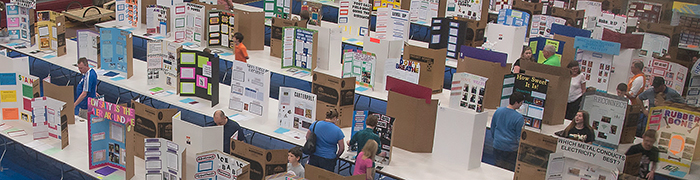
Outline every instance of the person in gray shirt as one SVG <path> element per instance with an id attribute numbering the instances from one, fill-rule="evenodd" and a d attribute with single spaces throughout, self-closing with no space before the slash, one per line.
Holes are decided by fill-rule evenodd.
<path id="1" fill-rule="evenodd" d="M 649 108 L 657 106 L 655 104 L 655 98 L 658 93 L 663 93 L 664 95 L 665 101 L 670 101 L 676 103 L 685 103 L 685 101 L 679 93 L 673 89 L 667 87 L 664 79 L 661 77 L 655 76 L 652 83 L 653 88 L 649 89 L 648 89 L 643 92 L 638 96 L 639 100 L 643 101 L 644 100 L 649 100 Z"/>
<path id="2" fill-rule="evenodd" d="M 302 151 L 301 147 L 295 147 L 290 149 L 288 153 L 288 157 L 287 172 L 292 172 L 298 177 L 304 178 L 305 176 L 305 170 L 303 166 L 301 165 L 300 160 L 302 156 Z"/>

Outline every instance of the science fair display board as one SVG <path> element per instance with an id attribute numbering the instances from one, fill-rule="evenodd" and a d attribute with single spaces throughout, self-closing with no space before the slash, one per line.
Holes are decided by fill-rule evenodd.
<path id="1" fill-rule="evenodd" d="M 116 16 L 115 18 L 121 25 L 137 28 L 140 26 L 141 22 L 139 22 L 143 12 L 141 12 L 141 0 L 116 0 L 115 2 Z"/>
<path id="2" fill-rule="evenodd" d="M 478 113 L 471 111 L 465 111 L 461 109 L 442 106 L 438 106 L 437 117 L 435 128 L 435 140 L 433 148 L 432 157 L 436 160 L 445 164 L 466 166 L 466 170 L 477 168 L 481 166 L 481 162 L 486 132 L 486 128 L 481 128 L 487 125 L 488 113 Z"/>
<path id="3" fill-rule="evenodd" d="M 584 93 L 581 109 L 589 112 L 589 125 L 593 128 L 595 139 L 594 144 L 614 149 L 617 149 L 621 139 L 626 116 L 621 112 L 626 112 L 627 108 L 628 99 L 605 93 L 599 92 L 589 93 Z"/>
<path id="4" fill-rule="evenodd" d="M 290 68 L 292 67 L 310 71 L 316 68 L 316 61 L 318 49 L 317 43 L 318 39 L 318 35 L 317 31 L 309 29 L 297 27 L 284 27 L 283 40 L 283 46 L 282 53 L 283 51 L 281 66 L 283 68 Z"/>
<path id="5" fill-rule="evenodd" d="M 171 6 L 157 5 L 149 5 L 146 9 L 146 33 L 153 35 L 160 35 L 167 38 L 167 33 L 171 31 L 170 25 L 171 23 Z"/>
<path id="6" fill-rule="evenodd" d="M 23 95 L 25 99 L 25 105 L 29 104 L 33 97 L 49 97 L 64 102 L 70 102 L 74 101 L 74 86 L 59 86 L 51 83 L 44 80 L 34 79 L 32 86 L 33 96 L 28 93 L 29 89 L 23 89 Z M 74 113 L 75 107 L 68 105 L 63 107 L 64 111 L 68 112 L 67 120 L 68 124 L 75 124 L 75 116 L 69 115 Z M 31 122 L 31 112 L 27 113 L 28 118 L 27 122 Z M 25 106 L 25 111 L 31 111 L 29 106 Z M 28 84 L 29 80 L 23 80 L 23 84 Z M 25 114 L 22 114 L 22 118 L 24 121 Z"/>
<path id="7" fill-rule="evenodd" d="M 603 147 L 587 144 L 579 141 L 563 138 L 558 138 L 557 142 L 556 153 L 549 154 L 546 179 L 550 180 L 559 179 L 579 179 L 583 178 L 598 179 L 617 179 L 619 174 L 625 167 L 626 156 L 613 150 L 607 149 Z"/>
<path id="8" fill-rule="evenodd" d="M 342 49 L 342 29 L 337 27 L 330 27 L 330 28 L 318 26 L 308 26 L 309 29 L 316 30 L 318 35 L 317 48 L 318 48 L 317 55 L 317 68 L 324 70 L 339 70 L 342 68 L 342 64 L 337 61 L 337 57 L 342 57 L 343 52 Z"/>
<path id="9" fill-rule="evenodd" d="M 88 124 L 89 166 L 92 169 L 107 166 L 126 171 L 126 179 L 130 179 L 134 174 L 133 170 L 134 166 L 133 161 L 133 148 L 129 148 L 131 137 L 133 133 L 131 131 L 134 121 L 135 116 L 134 109 L 129 108 L 97 99 L 92 98 L 88 98 Z"/>
<path id="10" fill-rule="evenodd" d="M 534 38 L 530 38 L 530 41 L 529 46 L 533 51 L 533 56 L 537 61 L 539 64 L 543 63 L 546 59 L 543 54 L 542 52 L 545 46 L 548 45 L 553 45 L 557 51 L 555 53 L 553 56 L 557 56 L 561 59 L 562 55 L 563 55 L 566 43 L 566 42 L 554 39 L 550 39 L 541 37 L 536 37 Z"/>
<path id="11" fill-rule="evenodd" d="M 491 0 L 490 3 L 490 10 L 493 11 L 498 11 L 502 9 L 511 9 L 513 5 L 513 1 L 515 0 Z"/>
<path id="12" fill-rule="evenodd" d="M 57 56 L 61 56 L 66 54 L 65 20 L 65 16 L 63 14 L 48 10 L 49 11 L 37 11 L 37 25 L 39 48 L 41 50 L 52 50 L 56 52 Z"/>
<path id="13" fill-rule="evenodd" d="M 488 78 L 464 72 L 454 73 L 452 82 L 450 98 L 450 102 L 449 106 L 452 108 L 476 112 L 483 112 L 483 102 L 485 91 L 486 83 Z"/>
<path id="14" fill-rule="evenodd" d="M 604 28 L 610 29 L 616 32 L 621 33 L 626 33 L 627 25 L 627 17 L 623 15 L 616 15 L 609 12 L 604 12 L 599 16 L 594 16 L 588 17 L 587 21 L 584 24 L 584 29 L 593 31 L 591 37 L 595 39 L 601 39 Z"/>
<path id="15" fill-rule="evenodd" d="M 461 45 L 465 44 L 466 38 L 461 37 L 458 35 L 467 33 L 467 22 L 462 20 L 450 18 L 433 18 L 431 25 L 431 39 L 429 44 L 429 48 L 433 49 L 437 49 L 446 48 L 447 52 L 446 56 L 452 58 L 457 58 L 460 50 Z"/>
<path id="16" fill-rule="evenodd" d="M 172 117 L 179 111 L 176 109 L 157 109 L 147 105 L 138 102 L 134 100 L 131 101 L 131 106 L 135 111 L 135 117 L 133 145 L 135 152 L 135 156 L 145 159 L 144 154 L 144 139 L 149 138 L 161 138 L 169 140 L 172 140 L 173 133 Z"/>
<path id="17" fill-rule="evenodd" d="M 522 11 L 510 9 L 500 9 L 498 15 L 497 24 L 500 24 L 512 26 L 519 26 L 517 27 L 523 26 L 527 28 L 530 22 L 530 14 L 527 13 Z"/>
<path id="18" fill-rule="evenodd" d="M 100 53 L 98 53 L 100 50 L 100 34 L 89 30 L 77 30 L 78 58 L 86 58 L 90 67 L 95 68 L 100 68 Z"/>
<path id="19" fill-rule="evenodd" d="M 367 7 L 373 7 L 373 10 L 377 10 L 380 8 L 394 8 L 399 9 L 401 8 L 401 4 L 400 0 L 376 0 L 378 1 L 374 1 L 374 4 Z"/>
<path id="20" fill-rule="evenodd" d="M 267 115 L 267 105 L 269 100 L 270 84 L 270 79 L 271 73 L 269 70 L 256 66 L 239 61 L 232 61 L 233 65 L 231 77 L 231 91 L 229 103 L 229 109 L 240 111 L 246 111 L 259 116 Z"/>
<path id="21" fill-rule="evenodd" d="M 12 3 L 5 3 L 6 11 L 6 19 L 7 29 L 9 36 L 11 40 L 19 40 L 30 43 L 30 46 L 32 46 L 36 43 L 34 36 L 36 32 L 35 31 L 36 22 L 35 9 L 31 8 L 24 7 L 20 5 Z"/>
<path id="22" fill-rule="evenodd" d="M 234 49 L 235 45 L 233 36 L 234 32 L 235 14 L 229 11 L 212 10 L 208 12 L 207 28 L 208 26 L 208 34 L 207 36 L 209 40 L 207 45 L 210 47 L 224 47 Z"/>
<path id="23" fill-rule="evenodd" d="M 689 88 L 685 97 L 687 104 L 692 105 L 690 106 L 700 107 L 700 76 L 698 75 L 691 75 L 690 81 L 688 87 Z"/>
<path id="24" fill-rule="evenodd" d="M 444 83 L 444 71 L 445 65 L 446 53 L 446 49 L 429 49 L 424 47 L 416 46 L 406 43 L 404 46 L 404 52 L 403 57 L 404 61 L 410 61 L 406 64 L 417 63 L 422 67 L 415 70 L 420 72 L 419 80 L 418 84 L 432 89 L 432 91 L 434 94 L 442 92 Z"/>
<path id="25" fill-rule="evenodd" d="M 490 1 L 478 0 L 448 0 L 446 3 L 445 17 L 460 17 L 480 21 L 483 15 L 484 19 L 488 15 L 489 5 Z"/>
<path id="26" fill-rule="evenodd" d="M 180 50 L 178 66 L 180 71 L 179 82 L 179 92 L 181 96 L 194 96 L 209 100 L 211 101 L 211 106 L 213 107 L 219 103 L 219 57 L 212 54 L 194 50 Z"/>
<path id="27" fill-rule="evenodd" d="M 322 8 L 322 4 L 320 3 L 309 1 L 302 1 L 301 4 L 301 13 L 299 14 L 304 14 L 304 12 L 309 15 L 309 19 L 308 23 L 311 25 L 319 26 L 321 25 L 322 13 L 321 14 Z"/>
<path id="28" fill-rule="evenodd" d="M 372 9 L 372 5 L 369 3 L 357 1 L 348 1 L 344 0 L 340 1 L 339 8 L 338 22 L 338 26 L 343 29 L 343 37 L 348 38 L 352 38 L 359 39 L 365 36 L 369 36 L 370 31 L 369 26 L 370 13 Z M 377 6 L 374 6 L 376 11 Z"/>
<path id="29" fill-rule="evenodd" d="M 220 151 L 221 150 L 212 150 L 210 151 L 202 152 L 197 154 L 195 159 L 197 164 L 197 173 L 193 175 L 194 179 L 240 180 L 248 180 L 250 175 L 250 163 L 234 156 Z"/>
<path id="30" fill-rule="evenodd" d="M 366 119 L 371 116 L 378 116 L 378 121 L 376 127 L 373 129 L 374 133 L 378 135 L 380 139 L 381 145 L 381 152 L 385 152 L 387 156 L 383 157 L 378 156 L 381 160 L 378 161 L 383 164 L 389 164 L 391 160 L 391 151 L 393 147 L 391 143 L 392 137 L 392 132 L 394 124 L 395 118 L 382 114 L 374 112 L 368 111 L 354 111 L 353 116 L 353 121 L 351 130 L 352 134 L 351 137 L 355 135 L 355 133 L 361 131 L 366 128 Z M 363 151 L 361 149 L 357 149 L 357 152 Z"/>
<path id="31" fill-rule="evenodd" d="M 59 139 L 61 142 L 61 149 L 65 148 L 69 144 L 67 115 L 74 116 L 73 112 L 66 112 L 64 106 L 67 103 L 48 97 L 38 97 L 33 99 L 31 103 L 33 120 L 33 135 L 35 140 L 39 139 L 52 138 Z"/>
<path id="32" fill-rule="evenodd" d="M 342 73 L 344 78 L 347 77 L 355 77 L 357 85 L 373 88 L 375 84 L 375 67 L 377 62 L 375 54 L 363 51 L 348 49 L 343 54 L 343 69 Z"/>
<path id="33" fill-rule="evenodd" d="M 377 10 L 376 27 L 375 31 L 376 37 L 380 39 L 395 40 L 402 40 L 407 41 L 409 38 L 409 30 L 410 26 L 409 17 L 409 11 L 400 9 L 381 8 Z"/>
<path id="34" fill-rule="evenodd" d="M 291 13 L 291 9 L 292 1 L 290 0 L 265 0 L 264 2 L 264 6 L 265 18 L 270 18 L 275 17 L 280 18 L 287 19 Z"/>
<path id="35" fill-rule="evenodd" d="M 666 174 L 674 177 L 683 178 L 686 174 L 690 173 L 691 164 L 695 154 L 698 154 L 700 151 L 697 147 L 698 135 L 700 130 L 698 122 L 700 119 L 700 113 L 694 110 L 690 110 L 686 108 L 679 108 L 667 106 L 658 106 L 650 109 L 649 120 L 646 129 L 652 129 L 657 130 L 657 138 L 654 146 L 659 149 L 659 161 L 657 164 L 657 173 Z"/>
<path id="36" fill-rule="evenodd" d="M 409 10 L 410 16 L 409 18 L 411 22 L 422 22 L 426 23 L 431 21 L 430 20 L 434 17 L 438 17 L 440 4 L 439 0 L 411 0 L 410 3 L 410 8 Z"/>
<path id="37" fill-rule="evenodd" d="M 158 179 L 181 180 L 184 176 L 185 161 L 186 157 L 185 151 L 185 147 L 163 138 L 144 138 L 145 164 L 146 173 L 144 178 L 149 179 Z"/>
<path id="38" fill-rule="evenodd" d="M 585 75 L 586 86 L 593 87 L 602 91 L 607 91 L 609 84 L 611 73 L 613 70 L 612 65 L 613 55 L 620 55 L 620 43 L 605 41 L 594 39 L 577 36 L 575 38 L 574 47 L 577 51 L 576 57 L 576 61 L 580 62 L 581 73 Z"/>
<path id="39" fill-rule="evenodd" d="M 336 76 L 316 71 L 312 73 L 312 85 L 311 92 L 317 96 L 318 100 L 316 106 L 316 120 L 325 120 L 325 113 L 334 109 L 339 112 L 338 120 L 335 124 L 342 128 L 352 126 L 352 117 L 351 115 L 354 110 L 355 97 L 356 77 L 348 77 L 340 78 Z"/>
<path id="40" fill-rule="evenodd" d="M 646 76 L 647 82 L 645 85 L 645 89 L 653 88 L 652 83 L 653 77 L 657 76 L 662 77 L 665 79 L 666 86 L 671 88 L 675 90 L 680 93 L 683 92 L 686 80 L 686 75 L 688 72 L 688 68 L 680 64 L 673 62 L 665 60 L 648 57 L 636 57 L 638 58 L 633 58 L 630 64 L 635 61 L 641 61 L 645 66 L 643 72 Z M 630 79 L 633 75 L 630 74 Z"/>
<path id="41" fill-rule="evenodd" d="M 670 38 L 666 36 L 651 33 L 641 32 L 634 32 L 631 34 L 639 34 L 643 35 L 643 41 L 642 46 L 639 50 L 639 57 L 661 57 L 668 54 L 669 46 L 670 42 Z"/>
<path id="42" fill-rule="evenodd" d="M 637 1 L 635 2 L 629 2 L 629 7 L 627 15 L 629 17 L 636 17 L 640 20 L 649 21 L 647 22 L 655 23 L 659 22 L 661 20 L 662 6 L 661 4 L 641 1 Z"/>
<path id="43" fill-rule="evenodd" d="M 0 124 L 2 124 L 4 120 L 21 120 L 31 124 L 33 122 L 31 100 L 34 98 L 33 93 L 33 83 L 39 78 L 29 75 L 29 64 L 28 57 L 18 58 L 11 58 L 3 56 L 0 57 L 0 61 L 4 65 L 0 67 L 0 117 Z"/>
<path id="44" fill-rule="evenodd" d="M 179 5 L 174 5 L 172 13 L 172 19 L 174 19 L 173 28 L 176 42 L 180 43 L 185 41 L 194 43 L 195 46 L 204 46 L 206 36 L 205 33 L 206 31 L 204 27 L 204 19 L 206 16 L 206 12 L 211 9 L 206 6 L 194 3 L 187 3 Z"/>
<path id="45" fill-rule="evenodd" d="M 553 24 L 559 24 L 564 25 L 566 24 L 566 20 L 562 18 L 553 16 L 545 15 L 533 15 L 532 18 L 532 22 L 531 24 L 529 37 L 534 38 L 534 37 L 538 37 L 553 38 L 553 34 L 550 33 L 552 25 Z"/>
<path id="46" fill-rule="evenodd" d="M 490 45 L 491 50 L 509 54 L 507 62 L 511 63 L 515 63 L 520 57 L 516 55 L 523 53 L 522 52 L 523 48 L 523 44 L 527 39 L 526 32 L 527 34 L 527 27 L 517 26 L 512 26 L 500 24 L 490 23 L 486 25 L 485 36 L 487 41 L 484 47 Z"/>
<path id="47" fill-rule="evenodd" d="M 293 88 L 285 87 L 280 87 L 279 92 L 279 102 L 278 121 L 278 125 L 285 128 L 289 128 L 298 129 L 303 131 L 307 131 L 311 125 L 316 119 L 316 112 L 317 96 L 311 93 Z"/>
<path id="48" fill-rule="evenodd" d="M 178 66 L 177 62 L 179 57 L 179 51 L 183 48 L 180 44 L 164 40 L 148 40 L 147 45 L 147 74 L 148 72 L 147 81 L 148 85 L 155 85 L 160 88 L 160 86 L 176 90 L 178 87 Z"/>
<path id="49" fill-rule="evenodd" d="M 501 99 L 501 107 L 505 107 L 509 105 L 509 98 L 513 92 L 519 92 L 525 94 L 525 99 L 522 106 L 518 110 L 524 117 L 524 127 L 533 131 L 540 131 L 545 109 L 545 102 L 547 95 L 549 80 L 542 78 L 521 74 L 508 74 L 504 76 L 504 81 Z"/>
<path id="50" fill-rule="evenodd" d="M 116 28 L 100 28 L 100 61 L 101 69 L 109 71 L 116 71 L 126 73 L 126 78 L 130 78 L 133 74 L 133 45 L 132 36 L 131 32 L 123 30 Z"/>

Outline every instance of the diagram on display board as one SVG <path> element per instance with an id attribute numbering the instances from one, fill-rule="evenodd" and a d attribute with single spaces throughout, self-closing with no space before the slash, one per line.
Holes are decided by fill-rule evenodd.
<path id="1" fill-rule="evenodd" d="M 127 180 L 133 175 L 133 157 L 132 148 L 127 147 L 130 143 L 133 133 L 127 132 L 132 130 L 134 122 L 135 114 L 134 109 L 129 108 L 97 99 L 92 98 L 88 98 L 88 129 L 89 135 L 88 139 L 89 161 L 89 165 L 90 169 L 106 166 L 110 166 L 117 169 L 127 171 Z"/>
<path id="2" fill-rule="evenodd" d="M 605 93 L 597 92 L 593 93 L 588 93 L 584 94 L 581 109 L 589 112 L 590 124 L 593 128 L 595 139 L 594 145 L 595 144 L 614 149 L 617 149 L 620 141 L 626 114 L 621 112 L 626 112 L 627 108 L 628 99 Z"/>
<path id="3" fill-rule="evenodd" d="M 280 18 L 287 19 L 291 13 L 291 9 L 292 1 L 290 0 L 266 0 L 264 1 L 265 5 L 264 6 L 265 18 L 269 18 L 276 17 Z"/>
<path id="4" fill-rule="evenodd" d="M 543 115 L 545 110 L 544 108 L 549 80 L 542 78 L 521 74 L 508 74 L 504 76 L 504 82 L 501 99 L 501 103 L 500 107 L 505 107 L 509 105 L 509 101 L 510 95 L 514 92 L 520 92 L 525 95 L 525 99 L 521 107 L 517 110 L 523 115 L 525 123 L 524 124 L 526 129 L 540 132 Z"/>
<path id="5" fill-rule="evenodd" d="M 497 22 L 498 24 L 502 24 L 512 26 L 523 26 L 528 27 L 530 20 L 530 16 L 531 15 L 526 12 L 510 9 L 503 9 L 499 10 Z"/>
<path id="6" fill-rule="evenodd" d="M 482 13 L 482 4 L 489 4 L 484 2 L 484 0 L 447 0 L 446 6 L 445 17 L 460 17 L 480 21 Z"/>
<path id="7" fill-rule="evenodd" d="M 233 65 L 231 77 L 231 91 L 229 103 L 229 109 L 240 111 L 247 111 L 253 114 L 260 116 L 266 115 L 268 110 L 266 108 L 269 100 L 270 84 L 270 79 L 271 73 L 269 70 L 256 66 L 239 61 L 232 61 Z"/>
<path id="8" fill-rule="evenodd" d="M 160 180 L 164 179 L 175 180 L 179 180 L 183 179 L 185 164 L 184 164 L 186 156 L 185 152 L 186 148 L 166 139 L 160 138 L 144 138 L 145 166 L 146 171 L 145 178 L 148 179 L 156 179 Z"/>
<path id="9" fill-rule="evenodd" d="M 369 7 L 373 7 L 372 11 L 373 10 L 377 10 L 380 8 L 391 8 L 400 9 L 401 7 L 401 0 L 375 0 L 373 5 L 367 6 Z"/>
<path id="10" fill-rule="evenodd" d="M 99 34 L 89 30 L 77 30 L 77 35 L 78 41 L 77 39 L 78 49 L 78 58 L 86 58 L 90 67 L 93 68 L 99 68 L 100 55 L 99 54 L 100 49 L 99 45 L 100 41 Z"/>
<path id="11" fill-rule="evenodd" d="M 653 77 L 657 76 L 662 77 L 665 79 L 667 87 L 669 87 L 679 92 L 683 92 L 686 80 L 686 73 L 688 72 L 688 68 L 680 64 L 664 60 L 648 57 L 639 57 L 633 59 L 629 62 L 642 61 L 645 66 L 643 71 L 646 77 L 647 81 L 645 85 L 645 89 L 654 88 L 651 86 Z M 630 74 L 630 79 L 632 76 Z"/>
<path id="12" fill-rule="evenodd" d="M 179 52 L 182 48 L 180 44 L 164 40 L 148 40 L 147 45 L 147 71 L 148 75 L 147 78 L 148 85 L 152 85 L 169 87 L 171 89 L 178 89 L 178 67 L 177 60 L 179 56 Z"/>
<path id="13" fill-rule="evenodd" d="M 338 26 L 343 29 L 343 37 L 348 38 L 360 39 L 365 36 L 369 36 L 370 31 L 369 28 L 370 13 L 372 8 L 372 4 L 358 1 L 344 1 L 340 1 L 339 8 L 338 22 Z M 375 8 L 376 11 L 376 5 Z"/>
<path id="14" fill-rule="evenodd" d="M 100 41 L 101 69 L 109 71 L 113 70 L 121 72 L 126 73 L 126 77 L 129 78 L 133 75 L 133 53 L 132 36 L 131 32 L 123 30 L 116 28 L 100 28 Z"/>
<path id="15" fill-rule="evenodd" d="M 528 36 L 532 38 L 534 37 L 538 37 L 553 38 L 554 35 L 550 33 L 552 25 L 553 23 L 564 25 L 566 24 L 566 20 L 562 18 L 546 15 L 533 15 L 532 18 L 532 22 L 530 32 L 530 36 Z"/>
<path id="16" fill-rule="evenodd" d="M 356 77 L 356 83 L 362 86 L 373 88 L 375 79 L 375 68 L 377 61 L 376 55 L 373 53 L 363 51 L 355 50 L 346 50 L 343 54 L 343 69 L 342 78 L 351 77 Z"/>
<path id="17" fill-rule="evenodd" d="M 641 32 L 634 32 L 631 34 L 641 34 L 645 37 L 642 43 L 642 47 L 639 50 L 639 57 L 662 57 L 668 53 L 669 46 L 670 42 L 670 38 L 666 36 L 651 33 Z"/>
<path id="18" fill-rule="evenodd" d="M 661 4 L 641 1 L 637 1 L 635 2 L 629 2 L 629 7 L 627 15 L 629 17 L 636 17 L 640 20 L 649 21 L 647 22 L 655 23 L 659 22 L 661 18 L 662 6 Z"/>
<path id="19" fill-rule="evenodd" d="M 306 12 L 307 15 L 308 13 L 309 19 L 308 24 L 313 25 L 320 26 L 321 24 L 322 14 L 321 9 L 322 11 L 322 4 L 320 3 L 308 1 L 302 1 L 301 8 L 301 12 Z"/>
<path id="20" fill-rule="evenodd" d="M 212 54 L 194 50 L 184 50 L 180 50 L 178 65 L 180 75 L 179 76 L 179 88 L 181 96 L 194 96 L 209 100 L 211 101 L 211 106 L 213 107 L 219 103 L 219 57 Z"/>
<path id="21" fill-rule="evenodd" d="M 250 163 L 234 156 L 220 151 L 221 150 L 212 150 L 210 151 L 202 152 L 196 154 L 196 160 L 197 166 L 196 174 L 193 175 L 194 179 L 207 179 L 226 180 L 247 179 L 247 177 L 240 176 L 242 175 L 246 176 L 250 169 Z"/>
<path id="22" fill-rule="evenodd" d="M 4 56 L 0 58 L 0 64 L 4 64 L 0 68 L 0 124 L 3 124 L 3 120 L 21 120 L 29 124 L 33 122 L 31 102 L 33 98 L 33 83 L 39 78 L 29 75 L 29 62 L 28 57 L 13 58 L 5 57 Z"/>
<path id="23" fill-rule="evenodd" d="M 371 116 L 378 116 L 378 121 L 376 126 L 373 132 L 378 135 L 380 139 L 381 145 L 381 152 L 386 152 L 386 157 L 377 156 L 381 158 L 380 162 L 383 164 L 389 164 L 391 160 L 392 145 L 391 141 L 393 138 L 392 133 L 394 125 L 395 118 L 382 114 L 374 112 L 368 111 L 354 111 L 353 116 L 353 121 L 351 129 L 352 135 L 353 137 L 355 133 L 361 131 L 366 128 L 366 119 Z M 361 149 L 357 149 L 358 152 L 362 151 Z"/>
<path id="24" fill-rule="evenodd" d="M 453 76 L 450 98 L 450 102 L 449 106 L 454 108 L 461 109 L 465 109 L 469 111 L 479 112 L 483 112 L 483 102 L 485 90 L 486 82 L 488 78 L 464 72 L 456 73 Z"/>
<path id="25" fill-rule="evenodd" d="M 318 35 L 317 31 L 309 29 L 297 27 L 284 27 L 283 40 L 283 53 L 281 65 L 282 68 L 287 68 L 294 67 L 309 71 L 316 68 L 316 62 L 317 43 L 318 39 L 317 35 Z"/>
<path id="26" fill-rule="evenodd" d="M 409 29 L 410 25 L 409 18 L 409 11 L 400 9 L 381 8 L 377 10 L 376 27 L 376 38 L 384 40 L 402 40 L 407 41 L 409 38 Z"/>
<path id="27" fill-rule="evenodd" d="M 115 3 L 116 7 L 115 8 L 116 15 L 115 19 L 121 24 L 125 26 L 133 27 L 137 28 L 142 23 L 138 21 L 140 20 L 141 1 L 137 0 L 116 0 Z"/>
<path id="28" fill-rule="evenodd" d="M 69 112 L 65 111 L 64 106 L 67 103 L 48 97 L 38 97 L 33 99 L 31 103 L 33 119 L 33 134 L 34 140 L 49 138 L 49 137 L 61 140 L 61 149 L 65 148 L 69 144 L 67 115 L 73 115 L 73 112 Z"/>
<path id="29" fill-rule="evenodd" d="M 416 62 L 408 60 L 405 60 L 401 58 L 388 58 L 384 67 L 385 74 L 387 74 L 381 78 L 393 77 L 405 81 L 415 84 L 418 84 L 420 75 L 420 64 Z"/>
<path id="30" fill-rule="evenodd" d="M 212 10 L 208 12 L 208 19 L 207 23 L 208 31 L 208 47 L 217 47 L 219 46 L 228 48 L 235 49 L 235 45 L 233 36 L 234 32 L 234 20 L 235 16 L 234 13 L 229 11 Z"/>
<path id="31" fill-rule="evenodd" d="M 65 23 L 65 17 L 63 14 L 48 10 L 46 11 L 37 11 L 37 25 L 39 48 L 40 50 L 44 50 L 55 51 L 57 56 L 61 56 L 66 54 L 66 39 L 65 34 L 66 30 Z"/>
<path id="32" fill-rule="evenodd" d="M 513 1 L 511 0 L 490 0 L 490 10 L 493 11 L 499 11 L 502 9 L 511 9 L 512 7 Z"/>
<path id="33" fill-rule="evenodd" d="M 169 19 L 170 19 L 170 6 L 154 5 L 149 5 L 146 9 L 147 16 L 146 25 L 146 33 L 153 35 L 160 35 L 166 37 L 168 32 L 172 31 L 171 30 L 168 23 L 170 23 Z"/>
<path id="34" fill-rule="evenodd" d="M 35 10 L 31 8 L 24 7 L 11 3 L 5 3 L 6 11 L 6 21 L 8 33 L 11 40 L 21 40 L 27 42 L 29 42 L 32 47 L 36 42 L 34 38 L 36 21 L 34 14 L 35 14 Z"/>
<path id="35" fill-rule="evenodd" d="M 285 128 L 292 128 L 307 131 L 308 129 L 316 119 L 316 112 L 317 95 L 304 91 L 293 88 L 285 87 L 280 87 L 279 92 L 279 100 L 278 125 Z"/>
<path id="36" fill-rule="evenodd" d="M 438 17 L 439 7 L 440 3 L 439 0 L 411 0 L 410 8 L 409 13 L 410 11 L 410 21 L 415 22 L 419 22 L 428 23 L 434 17 Z"/>
<path id="37" fill-rule="evenodd" d="M 700 117 L 700 113 L 693 111 L 672 107 L 664 106 L 659 106 L 649 109 L 650 114 L 646 129 L 652 129 L 657 130 L 657 139 L 654 145 L 659 149 L 659 163 L 657 163 L 657 173 L 667 174 L 676 177 L 683 178 L 686 174 L 690 173 L 690 168 L 693 157 L 696 151 L 698 136 L 700 130 L 698 122 Z"/>

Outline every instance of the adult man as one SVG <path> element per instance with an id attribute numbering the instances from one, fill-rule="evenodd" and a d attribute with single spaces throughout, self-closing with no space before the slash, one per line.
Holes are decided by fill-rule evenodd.
<path id="1" fill-rule="evenodd" d="M 560 57 L 556 56 L 555 53 L 558 50 L 552 45 L 546 45 L 542 51 L 543 55 L 546 59 L 542 64 L 560 67 L 561 63 L 561 61 Z"/>
<path id="2" fill-rule="evenodd" d="M 684 99 L 681 96 L 678 92 L 673 89 L 666 87 L 665 80 L 661 77 L 655 76 L 652 83 L 653 88 L 645 91 L 640 94 L 639 93 L 638 99 L 642 101 L 647 100 L 649 100 L 649 107 L 655 107 L 655 98 L 657 94 L 662 93 L 664 93 L 659 95 L 663 95 L 664 99 L 661 100 L 670 101 L 676 103 L 685 103 Z"/>
<path id="3" fill-rule="evenodd" d="M 517 155 L 517 150 L 519 143 L 520 136 L 524 122 L 523 116 L 517 111 L 523 103 L 525 96 L 519 92 L 513 92 L 509 99 L 509 105 L 506 107 L 501 107 L 497 109 L 493 116 L 491 124 L 491 131 L 493 138 L 493 148 L 497 166 L 513 171 L 515 167 L 515 163 Z"/>
<path id="4" fill-rule="evenodd" d="M 220 126 L 224 125 L 224 135 L 223 133 L 224 139 L 223 147 L 226 154 L 230 153 L 230 138 L 234 135 L 236 139 L 241 141 L 245 141 L 245 137 L 243 132 L 241 129 L 240 125 L 236 122 L 232 120 L 231 120 L 226 116 L 222 110 L 218 110 L 214 112 L 213 118 L 215 125 Z M 207 124 L 210 125 L 212 124 Z"/>
<path id="5" fill-rule="evenodd" d="M 75 92 L 74 97 L 76 97 L 74 104 L 75 109 L 77 109 L 79 117 L 88 120 L 87 113 L 87 102 L 88 98 L 96 98 L 97 94 L 96 90 L 97 82 L 97 75 L 94 69 L 90 68 L 88 64 L 88 60 L 83 57 L 78 60 L 77 66 L 80 72 L 84 75 L 83 77 L 77 86 Z"/>
<path id="6" fill-rule="evenodd" d="M 631 100 L 634 100 L 637 96 L 643 92 L 644 92 L 644 85 L 647 84 L 647 80 L 644 75 L 642 69 L 643 71 L 644 66 L 643 62 L 637 60 L 633 62 L 631 68 L 631 72 L 634 76 L 629 80 L 627 84 L 628 86 L 626 96 L 628 98 Z M 631 101 L 633 102 L 631 103 L 636 103 L 636 101 Z"/>

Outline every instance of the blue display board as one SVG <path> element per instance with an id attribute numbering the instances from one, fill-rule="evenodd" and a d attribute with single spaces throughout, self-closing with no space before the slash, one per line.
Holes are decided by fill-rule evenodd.
<path id="1" fill-rule="evenodd" d="M 105 70 L 122 72 L 127 74 L 126 77 L 129 78 L 133 73 L 133 63 L 132 36 L 131 32 L 123 30 L 116 28 L 100 28 L 100 54 L 101 68 Z"/>

